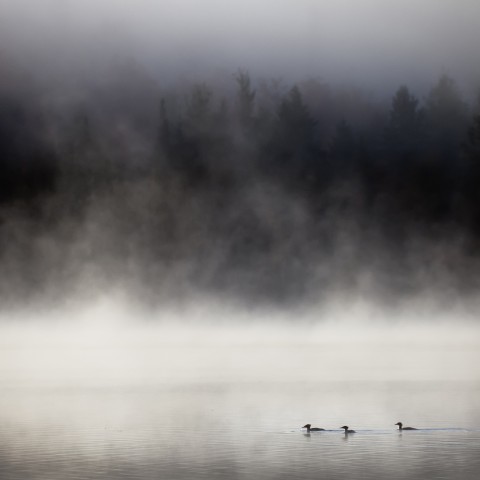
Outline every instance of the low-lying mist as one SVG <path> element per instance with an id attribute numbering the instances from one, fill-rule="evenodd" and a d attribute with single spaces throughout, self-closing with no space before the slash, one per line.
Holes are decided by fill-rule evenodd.
<path id="1" fill-rule="evenodd" d="M 372 385 L 393 389 L 401 385 L 421 385 L 433 396 L 438 386 L 467 386 L 474 389 L 478 386 L 479 328 L 475 313 L 459 309 L 438 309 L 428 305 L 411 302 L 402 310 L 383 309 L 363 299 L 339 299 L 317 307 L 278 309 L 220 303 L 218 298 L 192 298 L 180 305 L 165 304 L 160 308 L 145 310 L 144 305 L 133 307 L 131 300 L 123 295 L 106 292 L 103 298 L 73 303 L 68 307 L 4 312 L 0 318 L 0 362 L 6 366 L 0 382 L 3 389 L 76 392 L 96 390 L 131 393 L 138 391 L 186 391 L 191 388 L 207 391 L 218 388 L 227 393 L 246 388 L 264 392 L 285 391 L 290 384 L 306 390 L 324 386 L 337 392 Z M 445 407 L 435 399 L 436 409 Z M 474 410 L 476 396 L 469 403 Z M 468 411 L 456 413 L 468 418 Z M 355 402 L 350 400 L 350 409 Z"/>

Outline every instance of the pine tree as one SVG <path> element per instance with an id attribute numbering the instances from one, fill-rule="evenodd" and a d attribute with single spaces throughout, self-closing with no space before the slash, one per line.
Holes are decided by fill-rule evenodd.
<path id="1" fill-rule="evenodd" d="M 419 102 L 410 92 L 406 86 L 401 86 L 397 91 L 392 101 L 388 124 L 385 133 L 385 140 L 388 152 L 396 157 L 409 158 L 419 152 L 424 135 L 424 116 L 423 112 L 419 107 Z"/>

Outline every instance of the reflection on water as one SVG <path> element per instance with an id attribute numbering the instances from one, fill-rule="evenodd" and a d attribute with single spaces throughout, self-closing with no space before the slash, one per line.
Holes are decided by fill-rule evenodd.
<path id="1" fill-rule="evenodd" d="M 143 339 L 128 337 L 112 344 L 57 342 L 3 343 L 0 355 L 0 478 L 16 480 L 33 479 L 192 479 L 407 478 L 477 479 L 480 466 L 480 386 L 477 369 L 480 354 L 476 343 L 418 344 L 409 348 L 382 341 L 349 344 L 347 356 L 343 343 L 311 342 L 307 345 L 294 341 L 245 343 L 170 343 L 149 334 Z M 420 430 L 400 433 L 394 424 L 399 420 Z M 327 431 L 307 433 L 300 428 L 308 422 Z M 358 433 L 346 435 L 338 427 L 347 425 Z"/>

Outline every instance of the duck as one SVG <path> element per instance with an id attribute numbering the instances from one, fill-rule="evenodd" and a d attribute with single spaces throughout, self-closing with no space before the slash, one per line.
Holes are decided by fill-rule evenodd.
<path id="1" fill-rule="evenodd" d="M 311 424 L 307 424 L 302 427 L 302 428 L 306 428 L 308 433 L 312 431 L 325 431 L 325 429 L 321 428 L 316 428 L 318 427 L 311 428 Z"/>
<path id="2" fill-rule="evenodd" d="M 408 430 L 417 430 L 416 428 L 412 427 L 403 427 L 403 426 L 402 422 L 398 422 L 394 425 L 398 425 L 399 429 L 399 431 Z"/>
<path id="3" fill-rule="evenodd" d="M 345 434 L 356 433 L 354 430 L 349 430 L 349 427 L 347 426 L 344 426 L 340 427 L 340 428 L 345 430 Z"/>

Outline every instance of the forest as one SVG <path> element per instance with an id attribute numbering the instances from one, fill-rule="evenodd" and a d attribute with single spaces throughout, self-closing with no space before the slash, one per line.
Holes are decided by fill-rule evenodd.
<path id="1" fill-rule="evenodd" d="M 354 86 L 332 85 L 315 78 L 288 85 L 280 79 L 256 79 L 243 69 L 213 83 L 188 79 L 167 86 L 133 61 L 126 61 L 96 80 L 43 82 L 2 57 L 0 84 L 0 263 L 3 274 L 0 283 L 0 297 L 7 303 L 44 298 L 62 299 L 67 291 L 85 295 L 115 287 L 128 289 L 136 298 L 154 303 L 204 292 L 256 302 L 282 302 L 320 301 L 339 290 L 376 296 L 385 302 L 439 290 L 444 301 L 477 293 L 480 252 L 480 101 L 466 101 L 454 78 L 445 74 L 433 80 L 429 93 L 421 97 L 401 82 L 388 100 Z"/>

